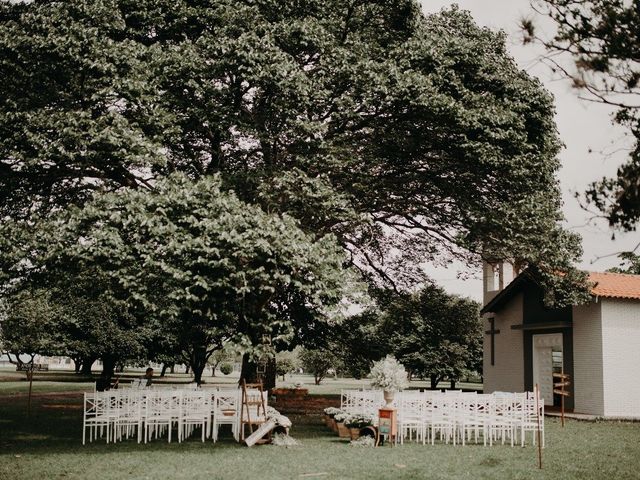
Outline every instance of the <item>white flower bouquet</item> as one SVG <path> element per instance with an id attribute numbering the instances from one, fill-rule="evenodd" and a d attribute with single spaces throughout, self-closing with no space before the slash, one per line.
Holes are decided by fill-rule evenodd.
<path id="1" fill-rule="evenodd" d="M 389 355 L 383 359 L 374 363 L 370 373 L 372 386 L 390 392 L 396 392 L 402 390 L 408 386 L 408 375 L 403 365 L 398 362 L 393 356 Z"/>
<path id="2" fill-rule="evenodd" d="M 343 411 L 338 408 L 334 407 L 328 407 L 324 409 L 324 413 L 330 417 L 332 417 L 332 418 L 337 414 L 342 412 Z"/>
<path id="3" fill-rule="evenodd" d="M 370 415 L 360 414 L 354 414 L 347 417 L 344 422 L 345 426 L 349 428 L 356 428 L 361 429 L 365 427 L 373 425 L 373 419 Z"/>
<path id="4" fill-rule="evenodd" d="M 341 411 L 341 412 L 334 415 L 334 420 L 338 423 L 343 423 L 349 416 L 349 414 Z"/>

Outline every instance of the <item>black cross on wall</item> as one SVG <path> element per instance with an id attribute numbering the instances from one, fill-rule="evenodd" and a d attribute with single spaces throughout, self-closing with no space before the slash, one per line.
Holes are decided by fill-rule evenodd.
<path id="1" fill-rule="evenodd" d="M 491 336 L 491 366 L 495 365 L 495 335 L 500 333 L 500 330 L 496 330 L 495 327 L 495 318 L 490 318 L 489 320 L 491 324 L 491 326 L 490 330 L 486 331 L 485 330 L 485 334 L 490 334 Z"/>

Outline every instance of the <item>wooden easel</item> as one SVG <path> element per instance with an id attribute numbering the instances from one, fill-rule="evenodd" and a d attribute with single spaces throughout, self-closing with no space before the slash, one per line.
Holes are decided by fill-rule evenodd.
<path id="1" fill-rule="evenodd" d="M 561 424 L 564 428 L 565 421 L 564 417 L 565 407 L 565 397 L 570 396 L 570 392 L 565 389 L 571 385 L 570 377 L 569 374 L 565 374 L 563 369 L 561 373 L 553 373 L 553 378 L 559 380 L 554 382 L 554 388 L 553 393 L 559 395 L 561 399 Z"/>
<path id="2" fill-rule="evenodd" d="M 266 422 L 266 409 L 263 392 L 263 387 L 262 383 L 248 383 L 243 379 L 241 384 L 242 386 L 242 397 L 240 417 L 240 437 L 241 441 L 245 440 L 245 425 L 249 426 L 250 435 L 254 433 L 254 427 L 261 425 Z M 251 419 L 251 406 L 257 406 L 255 419 Z M 271 440 L 269 431 L 267 439 L 262 439 L 255 443 L 267 443 Z M 249 389 L 254 389 L 258 390 L 258 394 L 249 394 Z"/>

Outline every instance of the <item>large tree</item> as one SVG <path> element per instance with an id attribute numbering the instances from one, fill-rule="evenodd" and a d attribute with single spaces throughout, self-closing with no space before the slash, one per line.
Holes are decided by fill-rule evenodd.
<path id="1" fill-rule="evenodd" d="M 50 299 L 46 291 L 38 290 L 36 291 L 23 291 L 15 295 L 4 298 L 0 305 L 0 354 L 6 355 L 11 363 L 15 363 L 20 367 L 26 364 L 32 364 L 36 355 L 55 355 L 60 354 L 63 347 L 60 336 L 52 333 L 60 310 Z"/>
<path id="2" fill-rule="evenodd" d="M 533 0 L 532 4 L 537 11 L 553 20 L 556 29 L 550 37 L 541 36 L 530 19 L 524 22 L 526 41 L 538 41 L 546 47 L 549 53 L 545 59 L 555 70 L 571 80 L 573 85 L 581 91 L 586 100 L 600 102 L 618 108 L 613 120 L 629 129 L 635 141 L 628 161 L 620 167 L 615 178 L 605 178 L 592 184 L 586 193 L 586 200 L 607 216 L 611 225 L 628 230 L 634 230 L 640 217 L 640 5 L 637 1 L 613 0 Z M 568 55 L 573 64 L 567 65 L 563 55 Z"/>
<path id="3" fill-rule="evenodd" d="M 431 388 L 435 389 L 440 381 L 446 378 L 455 381 L 472 372 L 477 371 L 479 360 L 482 356 L 482 325 L 479 314 L 480 305 L 472 300 L 448 294 L 440 287 L 429 285 L 414 294 L 388 297 L 381 320 L 380 334 L 387 339 L 388 350 L 409 370 L 410 374 L 430 379 Z"/>
<path id="4" fill-rule="evenodd" d="M 249 203 L 257 203 L 269 211 L 288 212 L 300 221 L 300 228 L 319 236 L 331 231 L 364 273 L 400 287 L 417 281 L 423 261 L 447 261 L 452 254 L 471 261 L 483 254 L 539 265 L 547 272 L 568 271 L 579 253 L 578 241 L 558 226 L 560 198 L 556 177 L 558 142 L 553 121 L 553 100 L 538 82 L 519 69 L 507 52 L 504 34 L 477 27 L 468 14 L 455 9 L 424 17 L 414 0 L 339 1 L 303 0 L 299 2 L 207 0 L 81 0 L 73 2 L 35 1 L 0 5 L 0 75 L 6 80 L 0 104 L 0 211 L 17 219 L 39 209 L 83 202 L 95 192 L 126 187 L 147 189 L 168 172 L 179 170 L 194 178 L 220 173 L 224 186 Z M 572 278 L 549 275 L 549 282 Z"/>
<path id="5" fill-rule="evenodd" d="M 30 279 L 49 278 L 52 271 L 62 271 L 69 265 L 82 271 L 99 269 L 107 278 L 104 294 L 118 304 L 125 304 L 131 315 L 158 321 L 157 327 L 174 338 L 192 368 L 197 382 L 201 381 L 202 372 L 210 356 L 228 340 L 243 348 L 248 358 L 271 354 L 276 346 L 324 335 L 333 318 L 333 309 L 344 297 L 349 284 L 349 274 L 343 268 L 344 256 L 332 235 L 315 238 L 301 231 L 296 221 L 289 217 L 266 213 L 259 208 L 238 200 L 234 194 L 221 191 L 218 175 L 193 182 L 183 175 L 177 174 L 157 183 L 153 191 L 130 189 L 100 196 L 80 209 L 69 210 L 51 219 L 53 236 L 49 237 L 45 265 L 40 272 L 31 273 Z"/>

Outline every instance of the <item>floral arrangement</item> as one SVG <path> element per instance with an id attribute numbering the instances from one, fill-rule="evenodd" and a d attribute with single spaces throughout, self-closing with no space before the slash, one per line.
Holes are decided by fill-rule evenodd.
<path id="1" fill-rule="evenodd" d="M 269 420 L 273 420 L 276 424 L 285 428 L 291 428 L 292 424 L 291 420 L 287 417 L 281 414 L 279 411 L 272 407 L 268 406 L 266 409 L 266 418 Z"/>
<path id="2" fill-rule="evenodd" d="M 324 409 L 324 413 L 329 416 L 329 417 L 334 418 L 335 415 L 342 412 L 339 408 L 333 407 L 328 407 Z"/>
<path id="3" fill-rule="evenodd" d="M 340 413 L 335 414 L 333 418 L 338 423 L 344 423 L 345 421 L 349 416 L 349 414 L 345 412 L 340 411 Z"/>
<path id="4" fill-rule="evenodd" d="M 389 355 L 382 360 L 374 362 L 370 375 L 371 377 L 371 385 L 386 391 L 395 392 L 402 390 L 408 386 L 407 373 L 403 365 L 398 362 L 393 356 Z"/>
<path id="5" fill-rule="evenodd" d="M 370 415 L 360 414 L 354 414 L 348 416 L 344 422 L 345 426 L 349 428 L 358 428 L 360 429 L 369 426 L 373 425 L 373 419 Z"/>
<path id="6" fill-rule="evenodd" d="M 362 436 L 357 439 L 350 442 L 350 445 L 356 447 L 375 447 L 375 440 L 373 437 L 369 436 Z"/>
<path id="7" fill-rule="evenodd" d="M 285 434 L 274 434 L 272 440 L 272 444 L 275 446 L 288 448 L 293 447 L 300 445 L 300 444 L 297 440 L 290 436 Z"/>

